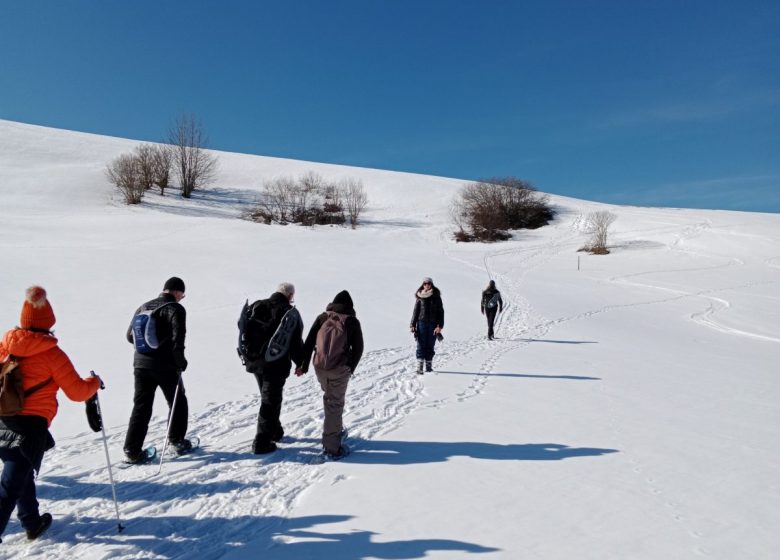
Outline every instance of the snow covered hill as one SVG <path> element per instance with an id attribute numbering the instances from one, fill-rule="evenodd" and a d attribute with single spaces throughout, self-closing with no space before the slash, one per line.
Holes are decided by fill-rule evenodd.
<path id="1" fill-rule="evenodd" d="M 46 455 L 38 481 L 42 511 L 51 511 L 55 521 L 46 538 L 28 545 L 16 519 L 9 525 L 0 548 L 2 558 L 229 558 L 308 559 L 416 558 L 769 559 L 780 556 L 780 379 L 780 215 L 612 206 L 554 196 L 556 222 L 497 245 L 454 243 L 447 209 L 462 180 L 217 152 L 221 171 L 215 186 L 188 199 L 150 194 L 138 207 L 123 206 L 103 176 L 106 163 L 138 142 L 0 121 L 0 316 L 8 329 L 17 322 L 25 287 L 38 282 L 50 292 L 60 344 L 83 375 L 95 369 L 108 385 L 101 394 L 112 460 L 118 463 L 132 401 L 132 350 L 123 337 L 134 308 L 158 294 L 165 279 L 174 274 L 186 280 L 188 321 L 186 386 L 190 404 L 190 430 L 204 440 L 198 453 L 166 462 L 160 475 L 152 465 L 114 471 L 124 532 L 118 534 L 102 441 L 86 424 L 82 406 L 62 398 L 52 429 L 58 446 Z M 258 457 L 250 453 L 259 401 L 253 377 L 243 371 L 235 351 L 237 315 L 244 300 L 268 296 L 280 281 L 293 281 L 306 328 L 338 291 L 348 288 L 363 326 L 367 351 L 348 390 L 346 414 L 353 454 L 341 463 L 320 463 L 321 394 L 313 375 L 288 380 L 282 419 L 288 436 L 274 455 Z M 361 178 L 370 197 L 364 225 L 356 230 L 337 227 L 264 226 L 236 219 L 267 179 L 311 171 L 328 179 Z M 414 292 L 423 276 L 432 276 L 442 292 L 446 312 L 445 341 L 437 347 L 434 374 L 414 375 L 414 345 L 408 330 Z M 582 217 L 596 208 L 617 213 L 607 257 L 580 254 Z M 478 297 L 492 275 L 508 304 L 489 343 Z M 167 410 L 160 394 L 147 442 L 162 444 Z"/>

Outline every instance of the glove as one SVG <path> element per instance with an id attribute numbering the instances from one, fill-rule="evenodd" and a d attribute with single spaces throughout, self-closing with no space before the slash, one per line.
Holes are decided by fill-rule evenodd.
<path id="1" fill-rule="evenodd" d="M 96 394 L 86 401 L 86 414 L 88 423 L 90 427 L 94 432 L 98 432 L 102 430 L 102 421 L 97 402 L 97 394 Z"/>

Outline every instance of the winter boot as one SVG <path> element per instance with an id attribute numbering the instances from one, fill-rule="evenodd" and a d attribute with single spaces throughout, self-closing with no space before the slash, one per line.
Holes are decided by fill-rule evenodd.
<path id="1" fill-rule="evenodd" d="M 271 441 L 275 442 L 279 442 L 283 439 L 285 432 L 283 428 L 284 427 L 279 426 L 279 427 L 273 434 L 271 438 Z"/>
<path id="2" fill-rule="evenodd" d="M 270 453 L 277 450 L 276 444 L 272 441 L 261 439 L 255 438 L 252 447 L 252 452 L 255 454 L 265 454 Z"/>
<path id="3" fill-rule="evenodd" d="M 125 450 L 125 463 L 130 464 L 142 464 L 147 462 L 149 458 L 146 452 L 143 450 L 136 452 Z"/>
<path id="4" fill-rule="evenodd" d="M 50 513 L 45 513 L 40 516 L 39 524 L 35 528 L 26 529 L 26 533 L 28 540 L 35 540 L 47 530 L 50 526 L 52 522 L 52 517 Z"/>
<path id="5" fill-rule="evenodd" d="M 324 450 L 324 455 L 327 460 L 334 461 L 338 461 L 350 454 L 350 448 L 346 444 L 342 444 L 339 449 L 336 453 L 330 453 Z"/>
<path id="6" fill-rule="evenodd" d="M 423 360 L 418 360 L 417 363 L 417 374 L 423 375 Z"/>
<path id="7" fill-rule="evenodd" d="M 426 360 L 425 363 L 425 371 L 427 372 L 431 372 L 433 371 L 432 366 L 432 361 L 430 360 Z"/>
<path id="8" fill-rule="evenodd" d="M 183 455 L 188 453 L 192 451 L 193 447 L 191 441 L 185 438 L 179 441 L 171 442 L 172 447 L 177 455 Z"/>

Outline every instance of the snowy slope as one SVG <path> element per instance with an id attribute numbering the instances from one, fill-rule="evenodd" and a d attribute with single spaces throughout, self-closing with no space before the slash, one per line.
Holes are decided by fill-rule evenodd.
<path id="1" fill-rule="evenodd" d="M 124 531 L 118 535 L 102 442 L 85 424 L 82 405 L 61 400 L 52 431 L 58 444 L 45 458 L 38 482 L 42 508 L 56 519 L 46 539 L 28 545 L 14 519 L 0 543 L 3 558 L 248 558 L 698 558 L 776 558 L 780 553 L 778 493 L 780 476 L 780 384 L 776 372 L 780 349 L 780 215 L 610 206 L 552 196 L 560 214 L 552 225 L 497 245 L 454 244 L 449 233 L 447 205 L 463 181 L 219 152 L 221 173 L 215 187 L 188 200 L 153 195 L 133 209 L 120 204 L 102 175 L 105 164 L 137 142 L 0 121 L 0 246 L 7 264 L 0 273 L 0 315 L 9 329 L 17 320 L 24 289 L 34 282 L 46 286 L 55 309 L 59 341 L 83 375 L 94 368 L 108 384 L 102 395 L 112 461 L 119 461 L 132 396 L 132 350 L 123 337 L 133 309 L 157 294 L 167 276 L 180 275 L 187 284 L 188 336 L 186 384 L 190 405 L 190 430 L 204 438 L 201 451 L 163 466 L 114 470 Z M 341 463 L 318 462 L 321 395 L 313 375 L 288 380 L 282 419 L 289 437 L 275 455 L 258 458 L 249 453 L 259 402 L 253 377 L 243 371 L 234 350 L 238 309 L 246 298 L 267 297 L 280 281 L 293 281 L 306 327 L 341 288 L 351 290 L 368 349 L 348 392 L 346 414 L 353 454 Z M 362 178 L 370 198 L 364 226 L 358 229 L 263 226 L 235 219 L 267 178 L 311 171 L 330 178 Z M 423 275 L 431 275 L 442 290 L 446 313 L 445 342 L 438 347 L 434 375 L 413 375 L 413 342 L 407 331 L 414 291 Z M 608 257 L 579 254 L 582 215 L 604 207 L 617 214 Z M 495 277 L 508 305 L 498 324 L 498 340 L 488 343 L 478 304 L 489 275 Z M 148 442 L 162 443 L 166 410 L 159 396 Z"/>

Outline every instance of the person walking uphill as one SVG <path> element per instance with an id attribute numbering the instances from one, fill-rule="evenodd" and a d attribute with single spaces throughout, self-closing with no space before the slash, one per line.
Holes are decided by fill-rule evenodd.
<path id="1" fill-rule="evenodd" d="M 253 454 L 265 454 L 277 450 L 276 442 L 281 441 L 284 435 L 284 430 L 280 421 L 284 385 L 290 373 L 293 361 L 298 367 L 301 363 L 303 344 L 302 336 L 303 328 L 299 313 L 293 306 L 295 291 L 294 284 L 284 282 L 280 284 L 275 292 L 268 299 L 255 301 L 251 306 L 253 334 L 247 334 L 252 339 L 249 343 L 257 348 L 257 357 L 246 361 L 246 370 L 254 374 L 256 378 L 261 397 L 261 406 L 258 414 L 256 434 L 252 446 Z"/>
<path id="2" fill-rule="evenodd" d="M 503 302 L 499 291 L 496 287 L 494 280 L 490 280 L 487 288 L 482 292 L 481 305 L 481 313 L 487 317 L 488 329 L 488 340 L 494 340 L 494 323 L 497 313 L 503 312 Z"/>
<path id="3" fill-rule="evenodd" d="M 417 341 L 416 357 L 417 361 L 417 374 L 423 374 L 423 361 L 425 365 L 425 371 L 432 372 L 432 360 L 435 354 L 434 346 L 437 339 L 442 340 L 441 332 L 444 325 L 444 310 L 439 289 L 435 287 L 431 278 L 426 277 L 416 292 L 416 300 L 410 325 L 410 329 Z"/>
<path id="4" fill-rule="evenodd" d="M 24 398 L 21 409 L 14 413 L 9 410 L 0 417 L 0 456 L 3 466 L 0 482 L 0 538 L 4 532 L 14 508 L 29 540 L 35 540 L 52 524 L 52 516 L 48 513 L 40 514 L 34 477 L 40 470 L 44 453 L 55 445 L 48 429 L 58 410 L 57 393 L 61 388 L 70 400 L 83 402 L 91 398 L 102 385 L 98 376 L 82 379 L 77 373 L 68 357 L 60 348 L 51 330 L 56 320 L 45 290 L 37 285 L 27 290 L 20 317 L 20 327 L 6 332 L 0 344 L 0 361 L 8 368 L 13 360 L 16 364 L 16 371 L 9 375 L 21 375 Z"/>
<path id="5" fill-rule="evenodd" d="M 300 376 L 308 371 L 309 363 L 314 351 L 313 363 L 317 378 L 323 391 L 324 418 L 322 438 L 323 452 L 332 459 L 337 460 L 347 455 L 350 450 L 342 443 L 343 421 L 343 411 L 348 383 L 362 356 L 364 345 L 361 325 L 356 316 L 352 299 L 347 290 L 338 293 L 323 313 L 318 316 L 311 328 L 304 344 L 302 367 L 295 371 Z"/>
<path id="6" fill-rule="evenodd" d="M 141 463 L 147 460 L 143 447 L 152 413 L 156 389 L 160 387 L 170 409 L 170 418 L 168 435 L 171 446 L 178 455 L 192 451 L 191 441 L 185 438 L 188 422 L 188 403 L 181 376 L 188 366 L 184 353 L 186 330 L 186 309 L 179 303 L 185 296 L 185 284 L 179 277 L 171 277 L 164 284 L 162 293 L 158 297 L 143 304 L 135 312 L 126 336 L 128 341 L 134 344 L 134 389 L 133 406 L 124 445 L 127 463 Z M 154 326 L 155 334 L 150 334 L 150 326 Z"/>

